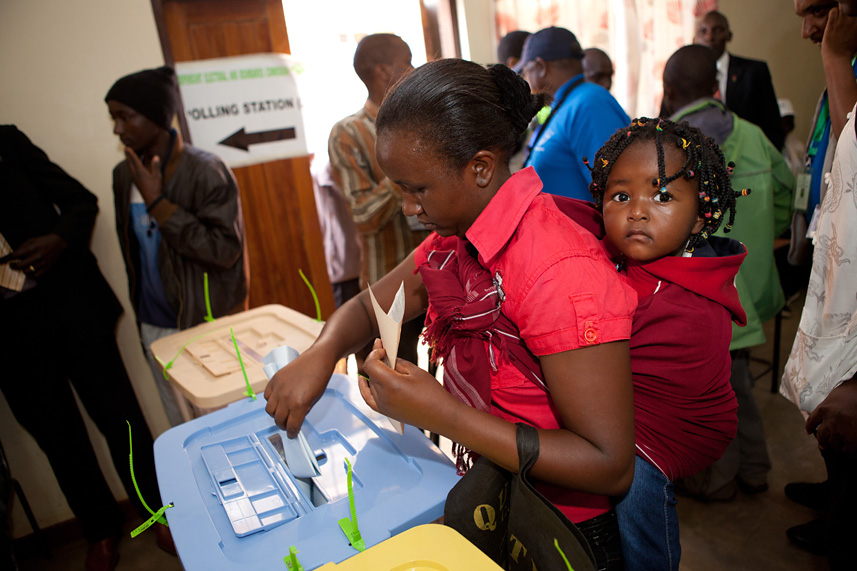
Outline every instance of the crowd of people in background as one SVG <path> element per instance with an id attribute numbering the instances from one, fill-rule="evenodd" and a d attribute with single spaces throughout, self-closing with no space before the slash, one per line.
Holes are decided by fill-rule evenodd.
<path id="1" fill-rule="evenodd" d="M 834 154 L 826 148 L 842 129 L 831 125 L 824 97 L 808 151 L 794 136 L 794 111 L 788 99 L 777 99 L 767 63 L 737 55 L 726 50 L 733 35 L 726 15 L 713 11 L 700 18 L 693 44 L 677 50 L 664 67 L 661 119 L 695 128 L 718 149 L 727 168 L 732 189 L 744 193 L 737 202 L 735 219 L 716 231 L 746 245 L 747 257 L 734 278 L 741 311 L 720 300 L 732 319 L 727 355 L 718 357 L 729 369 L 720 381 L 710 383 L 734 397 L 734 434 L 725 425 L 701 438 L 712 444 L 716 433 L 725 438 L 724 446 L 690 470 L 673 468 L 656 454 L 657 447 L 646 440 L 647 397 L 654 389 L 660 400 L 657 424 L 666 424 L 664 409 L 678 422 L 689 417 L 686 410 L 664 408 L 669 386 L 687 391 L 689 383 L 655 375 L 661 384 L 651 382 L 652 372 L 646 370 L 635 341 L 646 338 L 645 322 L 652 308 L 640 298 L 630 339 L 637 438 L 637 460 L 634 480 L 628 493 L 614 497 L 626 569 L 675 569 L 681 559 L 675 493 L 710 501 L 730 501 L 739 491 L 756 495 L 768 490 L 767 475 L 771 467 L 761 416 L 752 395 L 751 349 L 765 343 L 762 325 L 782 311 L 797 311 L 788 305 L 807 284 L 812 246 L 807 247 L 806 231 L 823 196 L 824 173 L 830 172 Z M 546 95 L 549 103 L 530 121 L 509 161 L 511 173 L 532 167 L 548 194 L 591 201 L 605 190 L 589 188 L 605 156 L 604 143 L 634 124 L 610 92 L 615 68 L 608 53 L 596 47 L 583 49 L 570 29 L 552 27 L 532 32 L 516 30 L 499 39 L 496 61 L 520 74 L 533 92 Z M 840 10 L 833 2 L 796 1 L 794 8 L 803 21 L 803 36 L 821 45 L 826 71 L 850 78 L 829 88 L 841 120 L 853 107 L 854 75 L 850 59 L 857 49 L 846 37 L 852 9 L 844 2 Z M 835 514 L 787 531 L 793 543 L 817 553 L 831 553 L 831 562 L 838 560 L 827 537 L 832 527 L 850 529 Z M 828 482 L 817 484 L 797 484 L 786 487 L 788 497 L 826 509 Z M 269 409 L 279 424 L 284 404 L 295 414 L 289 397 L 274 394 Z M 795 205 L 794 190 L 806 178 L 810 202 Z M 846 381 L 855 373 L 855 359 L 848 360 L 836 382 Z M 641 513 L 667 514 L 666 521 L 647 520 Z M 699 404 L 704 390 L 682 394 Z M 697 350 L 699 355 L 719 355 L 711 346 Z M 783 393 L 800 401 L 787 381 Z M 682 349 L 693 353 L 693 341 L 688 336 Z M 806 493 L 822 496 L 820 501 L 805 500 Z M 661 433 L 653 442 L 670 441 L 669 436 Z M 695 291 L 687 282 L 679 282 L 686 290 Z M 832 71 L 834 62 L 849 62 Z M 401 184 L 402 197 L 412 192 Z M 663 330 L 654 337 L 665 343 Z M 833 30 L 823 42 L 825 27 Z M 707 234 L 708 243 L 718 239 Z M 842 349 L 832 349 L 839 358 Z"/>
<path id="2" fill-rule="evenodd" d="M 364 107 L 332 126 L 326 166 L 315 175 L 317 204 L 330 210 L 325 246 L 337 307 L 314 346 L 274 376 L 265 391 L 268 414 L 293 438 L 342 357 L 357 354 L 362 397 L 377 411 L 453 440 L 461 473 L 479 456 L 516 471 L 515 422 L 540 428 L 541 454 L 531 473 L 542 493 L 583 532 L 599 569 L 678 569 L 681 558 L 677 494 L 716 502 L 766 492 L 771 464 L 749 367 L 754 348 L 766 342 L 762 325 L 784 310 L 802 314 L 780 391 L 806 415 L 806 431 L 815 435 L 829 475 L 825 482 L 788 484 L 788 498 L 819 511 L 817 519 L 788 528 L 787 537 L 802 549 L 827 556 L 832 569 L 852 569 L 857 562 L 850 543 L 857 532 L 857 235 L 853 222 L 857 209 L 857 1 L 793 0 L 804 38 L 820 46 L 826 81 L 805 147 L 794 137 L 795 113 L 789 100 L 777 98 L 768 64 L 729 52 L 730 22 L 720 11 L 702 16 L 692 43 L 676 50 L 664 66 L 660 116 L 631 118 L 612 94 L 614 61 L 599 47 L 583 48 L 572 31 L 562 27 L 510 32 L 500 39 L 494 66 L 444 59 L 413 69 L 409 45 L 394 34 L 372 34 L 360 40 L 352 63 L 368 94 Z M 0 229 L 0 351 L 11 368 L 0 386 L 16 418 L 43 450 L 90 544 L 87 569 L 115 569 L 122 514 L 103 479 L 70 386 L 104 435 L 129 497 L 138 498 L 125 466 L 125 420 L 134 424 L 138 479 L 145 495 L 157 498 L 150 435 L 116 347 L 114 328 L 122 309 L 99 270 L 88 244 L 98 207 L 92 194 L 55 164 L 14 125 L 0 128 L 0 176 L 4 182 Z M 104 98 L 125 154 L 113 174 L 117 233 L 140 337 L 171 425 L 193 416 L 151 355 L 151 342 L 215 317 L 247 309 L 249 272 L 239 188 L 229 167 L 216 156 L 186 144 L 173 126 L 179 103 L 175 72 L 164 66 L 117 79 Z M 385 306 L 404 283 L 406 316 L 396 369 L 387 367 L 366 288 Z M 20 363 L 37 364 L 48 397 L 35 399 L 17 383 Z M 415 366 L 421 337 L 432 346 L 429 372 Z M 158 545 L 175 553 L 167 529 L 158 525 Z M 75 322 L 90 322 L 92 335 L 75 335 Z M 36 351 L 48 343 L 59 357 L 45 360 Z M 443 389 L 434 379 L 436 362 L 444 363 Z M 90 368 L 81 356 L 98 354 L 102 366 Z M 787 304 L 806 290 L 803 309 Z"/>

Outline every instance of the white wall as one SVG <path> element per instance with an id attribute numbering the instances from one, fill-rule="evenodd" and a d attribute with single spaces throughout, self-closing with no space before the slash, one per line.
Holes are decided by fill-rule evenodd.
<path id="1" fill-rule="evenodd" d="M 462 58 L 482 64 L 496 63 L 496 55 L 497 41 L 494 30 L 494 3 L 490 0 L 457 0 L 456 8 L 459 20 L 459 32 L 462 54 Z"/>
<path id="2" fill-rule="evenodd" d="M 126 307 L 117 332 L 120 349 L 148 422 L 156 435 L 168 427 L 150 372 L 142 353 L 127 292 L 127 280 L 115 233 L 111 180 L 112 167 L 123 158 L 103 98 L 112 83 L 124 74 L 164 64 L 149 0 L 2 0 L 0 18 L 0 124 L 15 124 L 56 162 L 98 196 L 100 208 L 91 246 L 108 281 Z M 42 528 L 73 517 L 53 476 L 49 464 L 30 436 L 17 425 L 4 398 L 0 397 L 0 436 L 14 475 L 20 482 Z M 125 497 L 124 491 L 112 467 L 103 439 L 99 437 L 96 448 L 115 495 Z M 13 501 L 13 535 L 17 537 L 30 533 L 29 525 L 17 501 Z M 33 387 L 33 398 L 51 398 L 39 392 L 39 378 L 19 379 Z M 92 367 L 98 367 L 98 355 L 92 355 Z M 81 334 L 86 334 L 86 325 L 81 323 Z M 91 433 L 94 426 L 87 420 Z"/>

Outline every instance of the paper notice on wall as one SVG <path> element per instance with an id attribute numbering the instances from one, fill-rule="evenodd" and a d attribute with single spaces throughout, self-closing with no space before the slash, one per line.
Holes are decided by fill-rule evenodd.
<path id="1" fill-rule="evenodd" d="M 246 55 L 181 62 L 175 64 L 183 107 L 182 111 L 193 145 L 218 155 L 232 168 L 247 166 L 288 158 L 308 155 L 301 103 L 297 85 L 298 78 L 303 72 L 303 65 L 291 56 L 277 53 L 260 53 Z"/>
<path id="2" fill-rule="evenodd" d="M 393 370 L 395 368 L 405 306 L 404 293 L 404 284 L 402 281 L 389 310 L 385 312 L 377 301 L 371 288 L 368 288 L 379 329 L 379 335 L 387 355 L 386 362 Z M 403 430 L 403 423 L 393 419 L 389 419 L 394 428 L 401 434 Z"/>

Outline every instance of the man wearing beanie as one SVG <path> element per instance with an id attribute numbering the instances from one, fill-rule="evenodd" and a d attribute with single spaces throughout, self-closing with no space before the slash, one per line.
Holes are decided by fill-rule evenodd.
<path id="1" fill-rule="evenodd" d="M 584 53 L 574 34 L 565 28 L 551 27 L 540 30 L 526 39 L 521 59 L 515 69 L 528 81 L 534 93 L 548 93 L 552 98 L 551 111 L 541 128 L 535 131 L 528 144 L 529 154 L 523 166 L 533 166 L 544 184 L 544 192 L 590 201 L 592 197 L 589 188 L 591 177 L 588 167 L 584 164 L 584 158 L 593 159 L 596 152 L 616 130 L 629 124 L 631 120 L 610 93 L 599 85 L 585 81 L 582 62 Z"/>
<path id="2" fill-rule="evenodd" d="M 171 123 L 178 109 L 178 93 L 175 73 L 169 66 L 132 73 L 117 80 L 104 97 L 114 124 L 114 132 L 124 144 L 125 159 L 114 168 L 113 182 L 117 231 L 128 274 L 130 296 L 134 306 L 144 349 L 157 383 L 170 423 L 175 426 L 183 421 L 178 393 L 166 380 L 150 349 L 151 343 L 160 338 L 201 323 L 207 315 L 205 292 L 205 273 L 207 277 L 211 312 L 214 318 L 248 308 L 248 264 L 239 191 L 233 174 L 219 157 L 184 143 Z"/>

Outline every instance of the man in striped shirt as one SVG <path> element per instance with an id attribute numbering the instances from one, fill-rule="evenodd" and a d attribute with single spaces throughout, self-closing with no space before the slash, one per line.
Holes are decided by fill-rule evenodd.
<path id="1" fill-rule="evenodd" d="M 363 240 L 363 267 L 361 277 L 361 288 L 374 283 L 401 262 L 429 233 L 414 219 L 409 221 L 402 211 L 401 189 L 384 175 L 375 158 L 375 120 L 379 106 L 388 89 L 403 75 L 412 69 L 410 48 L 402 39 L 392 34 L 372 34 L 359 41 L 354 58 L 354 69 L 368 89 L 368 99 L 360 111 L 339 121 L 332 129 L 329 139 L 329 157 L 334 181 L 346 199 L 356 226 Z M 399 357 L 417 363 L 416 346 L 417 338 L 422 328 L 421 320 L 412 320 L 410 328 L 406 322 L 403 326 Z"/>

